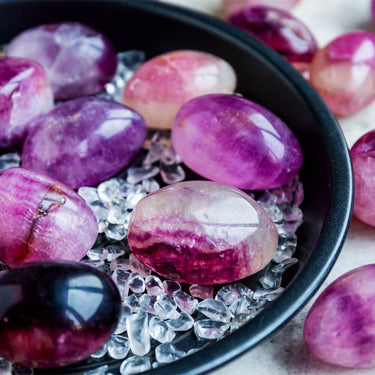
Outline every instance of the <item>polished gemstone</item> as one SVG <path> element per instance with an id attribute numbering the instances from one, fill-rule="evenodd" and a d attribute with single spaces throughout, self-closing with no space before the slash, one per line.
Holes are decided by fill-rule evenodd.
<path id="1" fill-rule="evenodd" d="M 208 179 L 244 189 L 255 190 L 262 190 L 278 187 L 287 183 L 298 174 L 302 163 L 302 153 L 298 142 L 293 133 L 282 120 L 265 108 L 258 104 L 245 98 L 235 95 L 211 94 L 192 99 L 181 108 L 177 115 L 172 128 L 172 142 L 177 152 L 185 164 L 195 172 Z"/>
<path id="2" fill-rule="evenodd" d="M 115 74 L 117 66 L 117 54 L 112 42 L 102 34 L 88 26 L 73 22 L 58 23 L 38 26 L 24 31 L 13 39 L 9 44 L 6 50 L 7 56 L 24 57 L 38 61 L 44 68 L 51 83 L 55 99 L 69 99 L 96 93 L 103 89 L 105 84 L 109 82 Z"/>
<path id="3" fill-rule="evenodd" d="M 346 367 L 365 368 L 375 366 L 375 323 L 374 319 L 375 313 L 375 264 L 369 264 L 350 271 L 340 277 L 325 289 L 312 306 L 306 318 L 304 326 L 304 338 L 307 346 L 311 352 L 324 362 Z"/>
<path id="4" fill-rule="evenodd" d="M 233 93 L 236 85 L 236 75 L 234 69 L 224 60 L 216 56 L 204 52 L 189 50 L 182 50 L 165 53 L 148 61 L 139 67 L 126 85 L 124 93 L 124 103 L 139 112 L 146 120 L 147 126 L 151 128 L 171 128 L 173 120 L 181 105 L 191 98 L 208 93 Z"/>
<path id="5" fill-rule="evenodd" d="M 32 60 L 18 58 L 0 57 L 0 150 L 6 150 L 20 148 L 30 128 L 30 120 L 37 115 L 47 112 L 53 107 L 53 97 L 52 90 L 42 66 Z"/>
<path id="6" fill-rule="evenodd" d="M 143 118 L 131 109 L 120 104 L 106 99 L 94 97 L 83 97 L 68 101 L 59 105 L 45 115 L 38 117 L 33 125 L 35 128 L 27 137 L 24 144 L 22 156 L 23 166 L 48 175 L 75 189 L 81 186 L 93 185 L 108 178 L 127 165 L 137 154 L 140 150 L 146 137 L 146 127 Z"/>
<path id="7" fill-rule="evenodd" d="M 264 6 L 278 8 L 282 9 L 289 10 L 295 6 L 300 0 L 222 0 L 223 5 L 224 9 L 226 15 L 229 15 L 242 9 L 249 6 Z"/>
<path id="8" fill-rule="evenodd" d="M 69 262 L 36 262 L 11 269 L 0 276 L 0 298 L 2 302 L 0 316 L 0 356 L 8 360 L 30 367 L 38 367 L 42 368 L 62 366 L 79 361 L 98 351 L 107 341 L 116 327 L 120 312 L 120 297 L 114 284 L 107 276 L 91 267 L 79 263 Z"/>
<path id="9" fill-rule="evenodd" d="M 92 211 L 83 199 L 75 192 L 59 182 L 41 174 L 21 168 L 10 168 L 0 174 L 0 259 L 10 267 L 30 261 L 63 259 L 68 260 L 80 260 L 90 249 L 97 237 L 97 221 Z"/>
<path id="10" fill-rule="evenodd" d="M 189 283 L 204 284 L 226 283 L 246 277 L 262 269 L 271 259 L 276 250 L 278 238 L 275 226 L 266 213 L 252 198 L 239 190 L 228 186 L 206 181 L 190 181 L 163 188 L 141 200 L 134 209 L 129 224 L 128 240 L 132 253 L 148 267 L 168 278 Z"/>
<path id="11" fill-rule="evenodd" d="M 314 58 L 311 67 L 310 80 L 326 102 L 332 111 L 337 115 L 349 115 L 363 108 L 375 99 L 375 34 L 363 31 L 354 31 L 340 35 L 317 53 Z"/>

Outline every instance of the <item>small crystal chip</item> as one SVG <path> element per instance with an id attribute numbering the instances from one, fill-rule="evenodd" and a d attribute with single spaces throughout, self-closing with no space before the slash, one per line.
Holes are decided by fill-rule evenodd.
<path id="1" fill-rule="evenodd" d="M 254 292 L 254 297 L 253 295 L 254 300 L 259 300 L 274 301 L 284 290 L 284 288 L 280 287 L 276 288 L 272 288 L 258 289 Z"/>
<path id="2" fill-rule="evenodd" d="M 171 343 L 164 343 L 160 345 L 158 345 L 155 349 L 155 356 L 157 361 L 161 363 L 170 363 L 182 358 L 187 354 L 184 351 L 180 350 L 174 345 Z"/>
<path id="3" fill-rule="evenodd" d="M 126 298 L 124 302 L 127 306 L 129 306 L 133 314 L 134 313 L 139 311 L 141 307 L 139 301 L 141 294 L 133 293 Z"/>
<path id="4" fill-rule="evenodd" d="M 127 172 L 128 172 L 127 180 L 126 181 L 131 184 L 136 184 L 146 179 L 149 179 L 155 176 L 160 172 L 159 168 L 155 166 L 151 166 L 150 168 L 138 167 L 134 167 L 128 168 Z"/>
<path id="5" fill-rule="evenodd" d="M 127 329 L 130 346 L 132 353 L 136 355 L 141 356 L 145 355 L 149 352 L 151 347 L 149 330 L 148 323 L 148 313 L 141 310 L 140 311 L 128 317 L 127 322 Z"/>
<path id="6" fill-rule="evenodd" d="M 198 339 L 218 339 L 227 331 L 231 324 L 211 319 L 198 320 L 200 321 L 195 322 L 194 327 L 194 332 Z"/>
<path id="7" fill-rule="evenodd" d="M 160 189 L 160 185 L 159 184 L 155 179 L 151 178 L 147 178 L 142 181 L 142 186 L 148 194 L 156 191 Z"/>
<path id="8" fill-rule="evenodd" d="M 104 356 L 107 352 L 108 344 L 107 342 L 105 345 L 96 352 L 92 354 L 91 353 L 91 357 L 96 359 L 104 357 Z"/>
<path id="9" fill-rule="evenodd" d="M 99 201 L 99 197 L 97 191 L 97 189 L 92 187 L 80 187 L 78 190 L 78 194 L 89 204 L 93 203 L 94 202 Z"/>
<path id="10" fill-rule="evenodd" d="M 152 295 L 156 295 L 156 296 L 161 294 L 164 293 L 164 287 L 162 282 L 159 277 L 152 275 L 148 275 L 145 280 L 146 284 L 146 289 L 148 294 Z"/>
<path id="11" fill-rule="evenodd" d="M 0 156 L 0 172 L 13 167 L 19 167 L 21 162 L 21 158 L 20 158 L 19 154 L 15 153 L 8 153 Z"/>
<path id="12" fill-rule="evenodd" d="M 129 339 L 125 336 L 124 336 L 113 334 L 108 343 L 108 353 L 111 358 L 116 359 L 124 359 L 128 354 L 130 350 L 130 348 Z"/>
<path id="13" fill-rule="evenodd" d="M 144 372 L 151 369 L 151 362 L 149 357 L 146 357 L 132 356 L 123 361 L 120 367 L 120 373 L 121 375 L 125 375 L 136 374 Z"/>
<path id="14" fill-rule="evenodd" d="M 236 331 L 237 330 L 246 323 L 250 320 L 252 319 L 252 317 L 251 315 L 246 313 L 241 313 L 243 314 L 239 314 L 234 317 L 231 322 L 230 332 Z"/>
<path id="15" fill-rule="evenodd" d="M 101 201 L 108 203 L 111 203 L 114 199 L 119 193 L 120 184 L 118 180 L 113 178 L 100 183 L 97 189 L 98 195 Z"/>
<path id="16" fill-rule="evenodd" d="M 112 275 L 112 279 L 116 285 L 119 291 L 121 298 L 122 302 L 123 301 L 127 298 L 129 292 L 129 288 L 128 279 L 130 275 L 130 272 L 119 269 L 118 269 L 114 271 Z"/>
<path id="17" fill-rule="evenodd" d="M 112 246 L 107 246 L 106 248 L 108 256 L 107 257 L 108 262 L 111 262 L 116 259 L 124 255 L 125 251 L 124 249 L 118 246 L 110 245 Z M 127 262 L 129 263 L 128 260 Z"/>
<path id="18" fill-rule="evenodd" d="M 229 309 L 233 316 L 236 316 L 242 314 L 250 314 L 251 306 L 255 304 L 255 302 L 248 296 L 242 296 L 241 298 L 237 300 L 232 303 Z"/>
<path id="19" fill-rule="evenodd" d="M 173 293 L 177 291 L 181 290 L 181 285 L 179 282 L 172 280 L 164 280 L 163 283 L 164 290 L 169 296 L 173 296 Z"/>
<path id="20" fill-rule="evenodd" d="M 147 195 L 147 193 L 143 187 L 142 185 L 136 185 L 129 193 L 126 199 L 126 201 L 128 209 L 133 209 L 135 206 L 139 201 L 141 199 Z"/>
<path id="21" fill-rule="evenodd" d="M 109 207 L 107 219 L 109 223 L 114 224 L 128 224 L 129 222 L 130 216 L 130 212 L 128 212 L 128 211 L 125 198 L 118 198 L 113 200 L 111 206 Z"/>
<path id="22" fill-rule="evenodd" d="M 177 306 L 176 302 L 170 297 L 166 294 L 161 294 L 156 296 L 156 301 L 154 306 L 155 312 L 160 318 L 165 319 L 176 319 L 178 318 L 180 314 L 176 311 Z"/>
<path id="23" fill-rule="evenodd" d="M 198 304 L 197 306 L 197 310 L 209 318 L 212 319 L 223 322 L 229 322 L 231 317 L 231 314 L 226 305 L 222 302 L 217 300 L 211 299 L 206 299 Z"/>
<path id="24" fill-rule="evenodd" d="M 87 255 L 90 260 L 106 260 L 107 258 L 108 252 L 105 248 L 99 247 L 101 248 L 93 248 L 88 251 L 86 255 Z"/>
<path id="25" fill-rule="evenodd" d="M 200 285 L 194 284 L 189 287 L 189 292 L 191 295 L 191 296 L 202 299 L 208 299 L 213 298 L 214 289 L 212 285 Z"/>
<path id="26" fill-rule="evenodd" d="M 129 288 L 135 293 L 143 293 L 145 290 L 145 281 L 141 274 L 137 272 L 132 272 L 129 277 L 128 280 Z"/>
<path id="27" fill-rule="evenodd" d="M 155 306 L 156 300 L 156 296 L 154 296 L 147 294 L 142 294 L 139 299 L 139 303 L 141 308 L 146 312 L 148 312 L 152 314 L 156 314 L 154 306 Z"/>
<path id="28" fill-rule="evenodd" d="M 110 262 L 110 267 L 112 271 L 118 270 L 117 269 L 126 271 L 130 270 L 130 266 L 129 259 L 119 258 L 121 259 L 116 258 Z"/>
<path id="29" fill-rule="evenodd" d="M 93 370 L 88 371 L 83 374 L 84 375 L 106 375 L 107 373 L 108 365 L 104 365 L 99 367 L 98 367 Z"/>
<path id="30" fill-rule="evenodd" d="M 161 343 L 171 342 L 174 338 L 176 335 L 174 331 L 167 325 L 165 321 L 160 318 L 156 316 L 154 316 L 150 319 L 149 324 L 149 329 L 151 337 L 160 342 Z"/>
<path id="31" fill-rule="evenodd" d="M 173 297 L 177 305 L 180 310 L 189 314 L 192 315 L 196 309 L 196 308 L 198 304 L 198 300 L 190 295 L 182 291 L 176 291 L 173 295 Z"/>
<path id="32" fill-rule="evenodd" d="M 115 331 L 114 334 L 120 334 L 126 331 L 127 327 L 127 318 L 132 314 L 132 310 L 130 306 L 126 305 L 122 305 L 121 308 L 121 313 L 120 318 Z"/>
<path id="33" fill-rule="evenodd" d="M 180 316 L 178 318 L 174 319 L 170 319 L 166 321 L 167 325 L 173 330 L 176 331 L 186 331 L 192 328 L 194 324 L 194 320 L 191 315 L 188 314 L 184 312 L 181 312 Z"/>
<path id="34" fill-rule="evenodd" d="M 282 278 L 280 274 L 269 271 L 271 272 L 268 272 L 263 276 L 259 279 L 259 281 L 263 288 L 277 288 L 281 286 L 281 284 Z"/>
<path id="35" fill-rule="evenodd" d="M 112 240 L 119 241 L 125 238 L 127 234 L 127 230 L 124 224 L 109 224 L 107 228 L 104 229 L 104 232 L 108 240 Z"/>
<path id="36" fill-rule="evenodd" d="M 130 254 L 129 259 L 129 263 L 131 271 L 135 272 L 139 272 L 143 277 L 146 277 L 151 274 L 151 270 L 139 261 L 135 257 L 133 254 Z"/>

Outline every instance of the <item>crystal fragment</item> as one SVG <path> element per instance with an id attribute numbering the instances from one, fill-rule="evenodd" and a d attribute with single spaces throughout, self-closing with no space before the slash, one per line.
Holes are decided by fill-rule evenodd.
<path id="1" fill-rule="evenodd" d="M 96 352 L 92 354 L 91 353 L 91 357 L 96 359 L 104 357 L 106 355 L 108 346 L 108 343 L 105 344 L 101 347 L 103 348 L 101 348 Z"/>
<path id="2" fill-rule="evenodd" d="M 121 375 L 125 375 L 136 374 L 144 372 L 151 369 L 151 362 L 149 357 L 146 357 L 132 356 L 123 361 L 120 367 L 120 373 Z"/>
<path id="3" fill-rule="evenodd" d="M 236 316 L 242 314 L 250 314 L 251 310 L 251 307 L 255 305 L 255 302 L 248 296 L 243 296 L 240 298 L 233 302 L 229 308 L 230 311 L 233 316 Z"/>
<path id="4" fill-rule="evenodd" d="M 242 313 L 237 315 L 232 319 L 230 328 L 230 332 L 233 332 L 237 330 L 250 320 L 252 319 L 252 317 L 251 315 L 246 313 Z"/>
<path id="5" fill-rule="evenodd" d="M 108 240 L 112 240 L 119 241 L 125 238 L 127 234 L 127 229 L 125 225 L 121 224 L 109 224 L 107 228 L 104 229 L 104 232 Z"/>
<path id="6" fill-rule="evenodd" d="M 220 289 L 219 290 L 215 295 L 215 299 L 224 303 L 229 306 L 230 305 L 239 298 L 246 293 L 246 295 L 252 294 L 252 291 L 248 288 L 241 284 L 233 284 L 231 285 L 225 286 Z"/>
<path id="7" fill-rule="evenodd" d="M 143 293 L 145 290 L 145 281 L 143 277 L 137 272 L 132 272 L 129 277 L 128 280 L 128 284 L 130 289 L 135 293 Z"/>
<path id="8" fill-rule="evenodd" d="M 201 313 L 208 317 L 208 318 L 224 322 L 229 322 L 231 315 L 226 305 L 222 302 L 217 300 L 211 299 L 206 299 L 198 304 L 197 306 L 197 310 Z"/>
<path id="9" fill-rule="evenodd" d="M 148 312 L 140 311 L 128 317 L 127 322 L 127 329 L 129 340 L 130 346 L 132 353 L 138 356 L 142 356 L 147 354 L 150 350 L 151 346 L 150 341 L 150 337 L 148 325 Z"/>
<path id="10" fill-rule="evenodd" d="M 287 269 L 292 266 L 299 262 L 297 258 L 291 258 L 279 263 L 278 265 L 277 265 L 272 268 L 272 272 L 276 273 L 281 274 Z"/>
<path id="11" fill-rule="evenodd" d="M 161 294 L 164 293 L 164 287 L 162 282 L 159 277 L 152 275 L 148 275 L 145 280 L 147 293 L 151 295 L 155 295 L 156 296 Z"/>
<path id="12" fill-rule="evenodd" d="M 0 172 L 13 167 L 19 167 L 21 162 L 21 160 L 19 154 L 15 153 L 10 153 L 6 154 L 0 155 Z"/>
<path id="13" fill-rule="evenodd" d="M 152 164 L 160 160 L 162 152 L 164 148 L 164 144 L 160 138 L 160 135 L 157 131 L 153 136 L 151 140 L 150 147 L 148 152 L 143 160 L 142 164 L 144 168 L 149 169 L 147 168 L 151 168 Z"/>
<path id="14" fill-rule="evenodd" d="M 141 294 L 133 293 L 126 298 L 124 302 L 127 306 L 129 306 L 132 312 L 133 313 L 137 312 L 140 310 L 141 306 L 139 302 L 139 300 L 141 296 Z"/>
<path id="15" fill-rule="evenodd" d="M 209 319 L 199 320 L 199 321 L 195 322 L 194 327 L 194 332 L 198 339 L 217 339 L 221 337 L 229 328 L 231 324 L 220 321 Z"/>
<path id="16" fill-rule="evenodd" d="M 93 370 L 88 371 L 83 374 L 84 375 L 108 375 L 107 370 L 108 369 L 108 365 L 103 365 L 98 367 Z"/>
<path id="17" fill-rule="evenodd" d="M 98 195 L 101 201 L 108 203 L 111 203 L 118 194 L 119 192 L 119 183 L 117 179 L 109 179 L 99 184 L 98 188 L 97 189 Z"/>
<path id="18" fill-rule="evenodd" d="M 93 248 L 89 250 L 86 255 L 87 255 L 90 260 L 105 260 L 107 259 L 108 251 L 104 248 Z"/>
<path id="19" fill-rule="evenodd" d="M 156 191 L 160 189 L 160 185 L 159 184 L 155 179 L 151 178 L 147 178 L 142 181 L 142 186 L 148 194 Z"/>
<path id="20" fill-rule="evenodd" d="M 169 327 L 165 321 L 160 318 L 156 316 L 153 316 L 150 320 L 149 325 L 149 329 L 151 337 L 161 343 L 171 342 L 175 337 L 176 335 L 174 331 Z"/>
<path id="21" fill-rule="evenodd" d="M 128 279 L 131 273 L 120 269 L 118 269 L 114 271 L 112 275 L 112 279 L 116 285 L 119 291 L 121 298 L 122 302 L 123 301 L 127 298 L 129 292 L 129 288 Z"/>
<path id="22" fill-rule="evenodd" d="M 133 254 L 130 254 L 129 259 L 129 263 L 131 271 L 135 272 L 139 272 L 143 277 L 146 277 L 151 274 L 151 270 L 135 258 Z"/>
<path id="23" fill-rule="evenodd" d="M 136 185 L 132 191 L 130 191 L 126 199 L 127 205 L 127 206 L 129 209 L 133 209 L 140 200 L 147 195 L 147 194 L 142 185 Z"/>
<path id="24" fill-rule="evenodd" d="M 166 320 L 167 325 L 173 330 L 176 331 L 186 331 L 192 328 L 194 324 L 194 320 L 191 315 L 188 314 L 184 312 L 181 312 L 180 316 L 178 317 L 179 318 Z"/>
<path id="25" fill-rule="evenodd" d="M 0 359 L 0 375 L 12 375 L 12 364 L 9 362 L 1 358 Z"/>
<path id="26" fill-rule="evenodd" d="M 129 259 L 121 258 L 120 259 L 116 258 L 110 262 L 110 267 L 112 271 L 121 270 L 126 271 L 130 270 L 130 266 Z"/>
<path id="27" fill-rule="evenodd" d="M 78 190 L 78 194 L 83 197 L 88 204 L 90 204 L 94 202 L 99 201 L 99 198 L 98 193 L 96 188 L 90 187 L 80 187 Z"/>
<path id="28" fill-rule="evenodd" d="M 152 314 L 156 314 L 155 310 L 156 296 L 154 296 L 147 294 L 142 294 L 139 299 L 139 302 L 140 306 L 143 310 Z"/>
<path id="29" fill-rule="evenodd" d="M 176 302 L 170 297 L 166 294 L 160 294 L 156 296 L 156 301 L 154 305 L 155 312 L 160 318 L 165 319 L 176 319 L 178 318 L 180 314 L 176 311 L 177 306 Z"/>
<path id="30" fill-rule="evenodd" d="M 277 288 L 281 286 L 281 284 L 282 278 L 280 274 L 276 273 L 270 271 L 260 278 L 259 281 L 263 288 Z"/>
<path id="31" fill-rule="evenodd" d="M 142 167 L 134 167 L 128 168 L 127 172 L 128 174 L 127 178 L 127 182 L 134 185 L 144 180 L 145 179 L 149 179 L 157 175 L 160 171 L 159 167 L 154 166 L 147 169 L 146 169 Z"/>
<path id="32" fill-rule="evenodd" d="M 108 343 L 108 353 L 111 358 L 116 359 L 121 359 L 125 358 L 128 354 L 130 350 L 130 346 L 128 338 L 124 336 L 113 334 Z"/>
<path id="33" fill-rule="evenodd" d="M 196 308 L 198 304 L 198 300 L 190 295 L 182 291 L 176 291 L 173 295 L 173 299 L 174 299 L 177 305 L 180 310 L 189 314 L 192 315 L 196 309 Z"/>
<path id="34" fill-rule="evenodd" d="M 110 224 L 127 224 L 129 223 L 130 215 L 127 208 L 126 201 L 124 198 L 120 198 L 113 200 L 108 212 L 108 216 L 107 219 Z"/>
<path id="35" fill-rule="evenodd" d="M 161 363 L 170 363 L 182 358 L 187 354 L 184 351 L 180 350 L 174 345 L 171 343 L 165 343 L 158 345 L 155 349 L 155 356 L 157 361 Z"/>
<path id="36" fill-rule="evenodd" d="M 171 297 L 171 295 L 172 297 L 174 292 L 182 290 L 181 289 L 181 285 L 179 282 L 172 280 L 164 280 L 163 283 L 163 285 L 165 293 Z"/>
<path id="37" fill-rule="evenodd" d="M 120 334 L 126 331 L 127 327 L 126 322 L 127 322 L 127 318 L 132 314 L 132 310 L 131 307 L 125 304 L 124 303 L 121 307 L 121 313 L 119 321 L 115 331 L 114 332 L 115 336 L 116 335 Z"/>
<path id="38" fill-rule="evenodd" d="M 202 285 L 194 284 L 189 287 L 189 292 L 192 296 L 203 300 L 208 299 L 212 299 L 213 297 L 214 291 L 214 287 L 211 285 Z"/>
<path id="39" fill-rule="evenodd" d="M 107 259 L 110 263 L 111 262 L 115 260 L 119 260 L 117 261 L 124 264 L 124 261 L 127 261 L 127 263 L 129 263 L 128 260 L 126 259 L 116 259 L 124 255 L 125 251 L 124 249 L 118 246 L 112 245 L 110 246 L 108 246 L 104 249 L 106 249 L 108 254 Z"/>
<path id="40" fill-rule="evenodd" d="M 184 169 L 179 165 L 173 165 L 169 166 L 165 165 L 162 164 L 160 168 L 160 173 L 164 183 L 167 184 L 174 184 L 183 181 L 186 177 Z"/>
<path id="41" fill-rule="evenodd" d="M 253 299 L 255 300 L 259 300 L 274 301 L 284 290 L 284 288 L 280 287 L 276 287 L 278 288 L 272 288 L 258 289 L 254 292 Z"/>

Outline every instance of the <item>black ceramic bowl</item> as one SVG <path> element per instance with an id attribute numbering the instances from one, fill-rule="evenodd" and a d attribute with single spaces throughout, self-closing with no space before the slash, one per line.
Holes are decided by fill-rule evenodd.
<path id="1" fill-rule="evenodd" d="M 238 76 L 237 91 L 268 108 L 284 120 L 294 132 L 302 146 L 304 162 L 300 177 L 304 184 L 305 198 L 302 208 L 304 213 L 304 224 L 299 228 L 297 257 L 301 260 L 284 279 L 286 292 L 258 316 L 227 337 L 186 358 L 154 370 L 153 374 L 195 374 L 202 373 L 221 365 L 253 347 L 284 324 L 312 297 L 334 264 L 344 240 L 350 218 L 352 201 L 352 176 L 349 155 L 344 138 L 334 117 L 312 87 L 281 57 L 259 42 L 226 24 L 215 19 L 186 10 L 155 2 L 134 0 L 126 1 L 105 0 L 95 1 L 63 0 L 26 1 L 9 0 L 0 2 L 0 43 L 6 43 L 19 32 L 34 25 L 64 20 L 79 21 L 94 26 L 104 32 L 115 44 L 119 51 L 134 49 L 144 50 L 148 58 L 161 53 L 177 49 L 195 49 L 210 52 L 224 58 L 234 66 Z M 98 367 L 98 361 L 89 360 L 76 365 L 61 369 L 45 370 L 37 372 L 46 374 L 79 373 Z M 115 371 L 121 362 L 104 358 L 100 363 L 109 365 L 108 371 Z"/>

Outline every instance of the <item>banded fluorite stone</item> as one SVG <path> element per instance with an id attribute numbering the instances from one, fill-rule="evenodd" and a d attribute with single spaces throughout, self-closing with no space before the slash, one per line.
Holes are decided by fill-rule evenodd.
<path id="1" fill-rule="evenodd" d="M 259 271 L 273 258 L 278 242 L 278 235 L 274 224 L 260 205 L 248 195 L 238 189 L 208 181 L 188 181 L 165 187 L 143 198 L 136 206 L 131 216 L 128 233 L 128 240 L 131 251 L 138 260 L 159 274 L 178 281 L 194 284 L 213 284 L 230 282 L 244 278 Z"/>
<path id="2" fill-rule="evenodd" d="M 208 179 L 247 190 L 261 190 L 279 187 L 287 183 L 298 174 L 302 163 L 302 153 L 299 143 L 292 132 L 282 120 L 261 105 L 240 96 L 219 94 L 211 94 L 195 98 L 186 103 L 180 110 L 175 119 L 172 130 L 172 142 L 178 154 L 184 163 L 195 172 Z"/>
<path id="3" fill-rule="evenodd" d="M 126 85 L 124 93 L 124 103 L 137 111 L 144 117 L 149 128 L 164 129 L 171 128 L 173 120 L 181 105 L 191 98 L 208 93 L 233 93 L 236 85 L 236 73 L 230 64 L 218 57 L 208 53 L 190 50 L 180 50 L 163 54 L 149 60 L 138 68 Z"/>
<path id="4" fill-rule="evenodd" d="M 67 262 L 34 262 L 11 269 L 0 276 L 0 297 L 1 301 L 0 318 L 0 356 L 5 359 L 28 367 L 39 368 L 47 368 L 67 365 L 85 359 L 100 349 L 108 340 L 116 328 L 119 319 L 121 308 L 121 300 L 116 286 L 108 276 L 92 267 L 87 266 L 81 263 Z"/>

